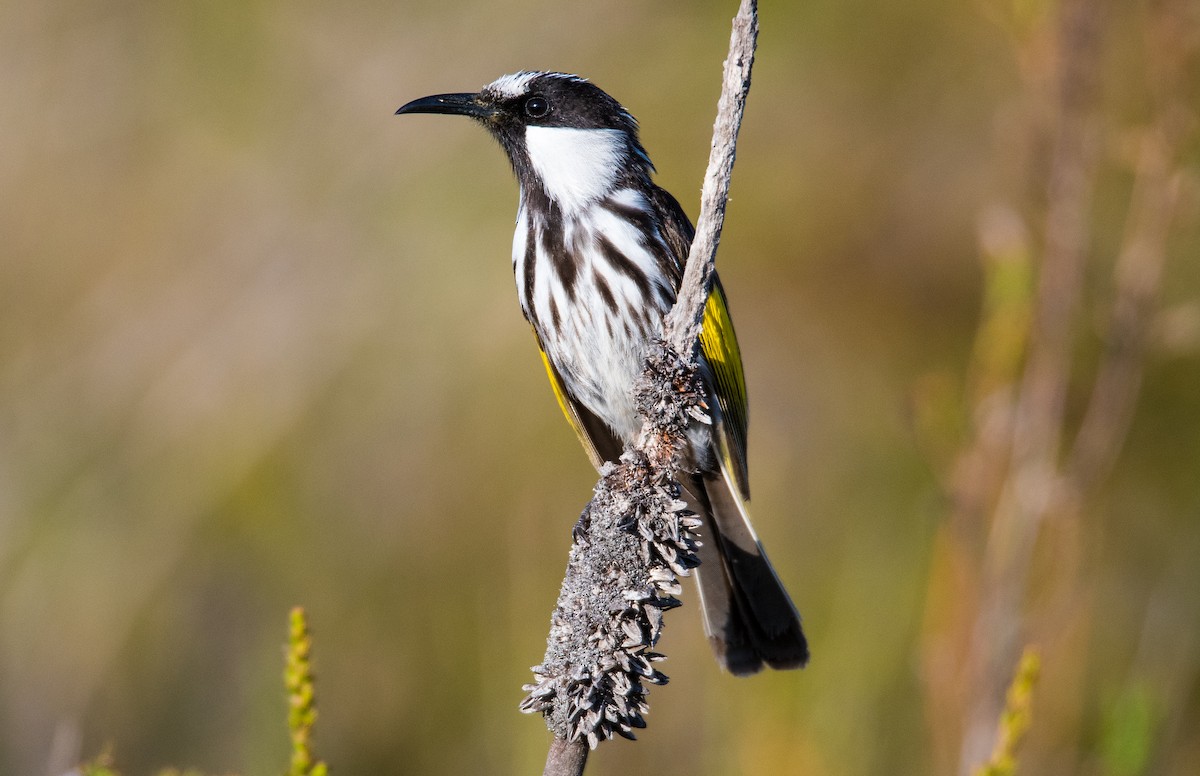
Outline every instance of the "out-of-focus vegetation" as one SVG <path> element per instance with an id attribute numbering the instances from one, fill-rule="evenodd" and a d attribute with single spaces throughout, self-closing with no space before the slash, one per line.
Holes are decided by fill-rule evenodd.
<path id="1" fill-rule="evenodd" d="M 974 776 L 1011 776 L 1017 772 L 1017 751 L 1032 722 L 1032 698 L 1040 667 L 1040 660 L 1036 649 L 1028 648 L 1023 654 L 1008 691 L 1005 707 L 999 722 L 992 754 L 987 763 L 981 766 L 974 772 Z"/>
<path id="2" fill-rule="evenodd" d="M 293 607 L 289 615 L 287 644 L 285 654 L 284 686 L 288 699 L 287 727 L 291 744 L 291 754 L 287 776 L 328 776 L 328 767 L 324 762 L 315 759 L 312 741 L 317 712 L 312 664 L 312 641 L 303 607 Z M 121 776 L 113 767 L 113 753 L 107 749 L 95 758 L 70 771 L 66 776 Z M 200 771 L 190 769 L 185 771 L 170 767 L 159 772 L 157 776 L 204 776 Z"/>
<path id="3" fill-rule="evenodd" d="M 413 96 L 471 89 L 518 68 L 555 68 L 588 75 L 638 115 L 661 181 L 695 214 L 733 3 L 89 3 L 54 0 L 0 7 L 0 767 L 0 774 L 62 773 L 108 744 L 127 775 L 191 765 L 205 772 L 276 773 L 289 754 L 279 729 L 278 614 L 303 601 L 319 636 L 320 754 L 339 773 L 531 773 L 540 769 L 549 734 L 515 708 L 543 642 L 574 522 L 595 478 L 556 408 L 514 297 L 508 255 L 517 192 L 499 150 L 469 121 L 390 116 Z M 750 452 L 756 524 L 805 616 L 815 658 L 806 671 L 738 680 L 717 673 L 692 607 L 673 614 L 663 646 L 672 683 L 656 691 L 640 742 L 609 744 L 591 759 L 589 773 L 955 773 L 985 760 L 1021 645 L 1037 641 L 1043 654 L 1033 722 L 1019 754 L 1021 774 L 1191 774 L 1200 756 L 1200 227 L 1197 202 L 1198 16 L 1193 0 L 1096 4 L 1082 49 L 1052 2 L 762 3 L 759 53 L 718 264 L 739 329 L 753 406 Z M 1047 256 L 1079 257 L 1061 325 L 1049 326 L 1037 289 Z M 1070 62 L 1088 64 L 1079 95 L 1062 95 Z M 1012 412 L 1033 419 L 1014 449 Z M 1041 402 L 1032 374 L 1063 390 Z M 1053 169 L 1079 170 L 1083 178 L 1051 183 Z"/>
<path id="4" fill-rule="evenodd" d="M 313 729 L 318 715 L 317 711 L 312 663 L 312 641 L 304 611 L 301 607 L 294 607 L 289 616 L 289 628 L 284 681 L 289 700 L 288 725 L 291 742 L 291 754 L 288 776 L 327 776 L 328 769 L 325 763 L 316 759 L 313 750 Z"/>

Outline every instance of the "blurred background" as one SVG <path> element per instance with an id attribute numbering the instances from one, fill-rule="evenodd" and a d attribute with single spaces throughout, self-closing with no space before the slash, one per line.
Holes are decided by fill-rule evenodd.
<path id="1" fill-rule="evenodd" d="M 555 404 L 515 297 L 509 259 L 517 190 L 501 151 L 470 121 L 391 115 L 398 105 L 423 94 L 471 90 L 516 69 L 558 69 L 587 75 L 637 115 L 660 180 L 695 218 L 734 2 L 91 2 L 0 4 L 0 775 L 57 774 L 108 746 L 127 775 L 173 766 L 252 775 L 282 772 L 287 758 L 281 652 L 290 605 L 307 607 L 315 640 L 319 754 L 340 774 L 540 773 L 549 734 L 516 708 L 539 660 L 575 520 L 596 478 Z M 1193 774 L 1200 755 L 1200 226 L 1196 197 L 1199 9 L 1193 0 L 1101 4 L 1079 14 L 1049 2 L 762 2 L 758 56 L 718 264 L 738 327 L 752 398 L 750 455 L 756 524 L 805 618 L 815 657 L 807 671 L 736 680 L 717 671 L 691 605 L 671 614 L 663 643 L 670 686 L 652 689 L 648 730 L 596 753 L 589 774 L 953 774 L 988 753 L 998 705 L 1021 646 L 1037 643 L 1044 659 L 1022 774 Z M 1039 320 L 1066 339 L 1048 352 L 1052 398 L 1039 415 L 1031 386 Z M 1038 270 L 1054 256 L 1077 259 L 1061 299 L 1035 297 Z M 1043 455 L 1024 458 L 1010 431 L 1028 403 Z M 1099 434 L 1089 476 L 1072 475 L 1082 428 Z M 1021 506 L 1021 471 L 1047 485 L 1032 511 Z"/>

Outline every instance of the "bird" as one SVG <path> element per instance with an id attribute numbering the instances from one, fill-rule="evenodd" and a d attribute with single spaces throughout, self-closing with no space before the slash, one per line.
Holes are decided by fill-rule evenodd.
<path id="1" fill-rule="evenodd" d="M 638 121 L 618 102 L 588 79 L 563 72 L 526 70 L 500 77 L 477 92 L 438 94 L 407 102 L 395 114 L 441 114 L 467 116 L 485 127 L 505 151 L 520 188 L 511 261 L 521 310 L 533 329 L 556 400 L 596 469 L 616 459 L 641 430 L 632 390 L 650 344 L 662 335 L 664 317 L 674 303 L 695 229 L 675 197 L 652 182 L 655 168 L 640 141 Z M 747 461 L 748 402 L 741 355 L 721 280 L 714 276 L 700 334 L 699 371 L 712 422 L 689 427 L 688 467 L 677 476 L 686 503 L 702 520 L 697 576 L 705 631 L 718 663 L 736 677 L 757 673 L 763 668 L 796 669 L 808 663 L 809 651 L 798 611 L 771 564 L 750 521 Z"/>

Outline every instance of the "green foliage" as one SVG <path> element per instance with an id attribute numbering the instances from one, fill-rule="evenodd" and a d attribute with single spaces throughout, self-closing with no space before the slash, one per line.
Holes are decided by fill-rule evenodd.
<path id="1" fill-rule="evenodd" d="M 984 277 L 982 318 L 974 342 L 973 364 L 976 398 L 1000 385 L 1013 381 L 1017 375 L 1026 351 L 1033 304 L 1033 261 L 1024 228 L 1016 215 L 1001 208 L 996 208 L 985 214 L 980 227 L 985 273 Z"/>
<path id="2" fill-rule="evenodd" d="M 1106 714 L 1101 732 L 1100 749 L 1103 771 L 1106 776 L 1132 776 L 1145 772 L 1149 761 L 1158 720 L 1158 711 L 1152 690 L 1143 683 L 1136 683 L 1123 692 L 1109 708 Z"/>
<path id="3" fill-rule="evenodd" d="M 312 731 L 317 715 L 311 657 L 312 640 L 308 630 L 304 609 L 296 607 L 290 611 L 288 644 L 284 677 L 289 702 L 288 725 L 292 745 L 291 762 L 288 776 L 326 776 L 328 768 L 325 763 L 315 759 L 312 750 Z"/>
<path id="4" fill-rule="evenodd" d="M 80 765 L 80 771 L 83 776 L 120 776 L 119 772 L 113 769 L 113 759 L 110 751 L 105 751 L 91 762 Z"/>
<path id="5" fill-rule="evenodd" d="M 1040 670 L 1040 655 L 1036 647 L 1027 647 L 1022 655 L 1007 694 L 1006 704 L 1000 719 L 996 744 L 989 762 L 976 770 L 973 776 L 1015 776 L 1017 764 L 1016 753 L 1032 722 L 1032 698 Z"/>
<path id="6" fill-rule="evenodd" d="M 106 751 L 93 760 L 80 766 L 79 771 L 82 776 L 121 776 L 120 772 L 116 770 L 113 764 L 114 759 L 110 751 Z M 155 776 L 205 776 L 201 771 L 194 769 L 181 770 L 174 768 L 167 768 L 158 772 Z"/>

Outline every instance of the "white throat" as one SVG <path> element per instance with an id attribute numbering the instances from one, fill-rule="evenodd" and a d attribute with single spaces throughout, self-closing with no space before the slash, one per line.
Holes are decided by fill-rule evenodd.
<path id="1" fill-rule="evenodd" d="M 564 212 L 578 211 L 612 191 L 617 173 L 627 152 L 627 141 L 622 131 L 614 129 L 581 129 L 558 127 L 527 126 L 525 136 L 527 150 L 533 169 L 542 181 L 547 195 L 556 201 Z"/>

